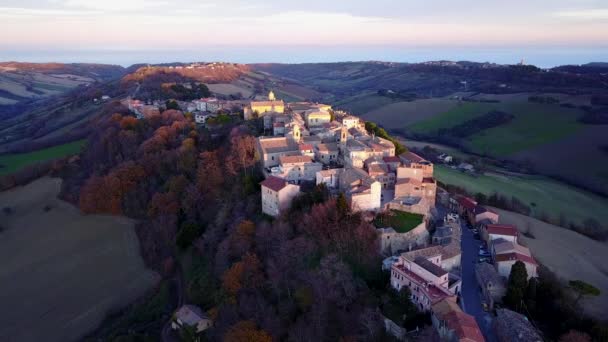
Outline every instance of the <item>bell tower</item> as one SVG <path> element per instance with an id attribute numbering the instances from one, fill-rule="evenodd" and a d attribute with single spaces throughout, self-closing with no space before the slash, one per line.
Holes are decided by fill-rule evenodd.
<path id="1" fill-rule="evenodd" d="M 270 101 L 275 101 L 276 99 L 274 92 L 271 90 L 268 95 L 269 102 Z"/>

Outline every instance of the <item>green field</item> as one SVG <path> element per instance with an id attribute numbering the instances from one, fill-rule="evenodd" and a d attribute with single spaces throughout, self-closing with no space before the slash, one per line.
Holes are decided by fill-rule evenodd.
<path id="1" fill-rule="evenodd" d="M 10 174 L 23 168 L 34 164 L 77 154 L 81 151 L 86 142 L 84 139 L 68 143 L 27 153 L 13 154 L 0 155 L 0 175 Z"/>
<path id="2" fill-rule="evenodd" d="M 494 110 L 500 110 L 511 114 L 516 117 L 509 123 L 485 130 L 464 139 L 465 144 L 477 153 L 498 157 L 503 157 L 541 145 L 559 140 L 575 133 L 584 126 L 576 120 L 582 113 L 580 109 L 565 108 L 554 104 L 541 104 L 524 101 L 511 101 L 513 102 L 489 103 L 465 102 L 450 110 L 426 120 L 420 121 L 408 126 L 408 131 L 420 134 L 435 135 L 439 129 L 450 128 L 480 116 Z"/>
<path id="3" fill-rule="evenodd" d="M 392 210 L 387 214 L 382 214 L 377 217 L 374 221 L 375 226 L 379 228 L 387 227 L 391 227 L 399 233 L 406 233 L 413 229 L 419 225 L 423 222 L 423 215 L 412 213 L 404 212 L 396 210 Z"/>
<path id="4" fill-rule="evenodd" d="M 418 122 L 408 127 L 409 130 L 415 133 L 431 134 L 442 128 L 449 128 L 477 117 L 497 108 L 499 104 L 489 103 L 479 103 L 465 102 L 441 114 L 433 116 L 432 118 Z"/>
<path id="5" fill-rule="evenodd" d="M 532 215 L 538 217 L 542 214 L 546 214 L 556 219 L 563 213 L 569 221 L 574 221 L 579 223 L 588 218 L 594 218 L 600 222 L 608 221 L 608 200 L 604 198 L 577 188 L 543 177 L 521 177 L 501 175 L 492 173 L 478 176 L 474 176 L 440 165 L 435 165 L 435 176 L 440 182 L 461 187 L 472 193 L 482 193 L 486 195 L 490 195 L 495 192 L 508 197 L 515 197 L 532 208 Z"/>
<path id="6" fill-rule="evenodd" d="M 576 120 L 581 114 L 580 110 L 561 107 L 557 105 L 553 105 L 530 103 L 517 103 L 506 107 L 506 111 L 514 115 L 514 120 L 507 124 L 485 130 L 468 138 L 474 151 L 495 156 L 505 156 L 544 144 L 559 140 L 575 133 L 584 126 Z"/>

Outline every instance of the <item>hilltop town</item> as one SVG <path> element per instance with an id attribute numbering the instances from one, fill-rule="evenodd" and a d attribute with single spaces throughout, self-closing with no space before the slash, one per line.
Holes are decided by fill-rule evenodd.
<path id="1" fill-rule="evenodd" d="M 452 194 L 439 187 L 433 173 L 434 165 L 423 157 L 406 149 L 373 124 L 347 112 L 333 109 L 331 105 L 309 102 L 285 102 L 270 91 L 267 96 L 253 100 L 222 100 L 215 98 L 203 98 L 188 102 L 176 101 L 177 108 L 191 114 L 196 124 L 203 126 L 240 111 L 245 121 L 258 121 L 261 126 L 255 149 L 264 180 L 260 182 L 261 211 L 270 218 L 288 214 L 293 202 L 304 194 L 320 188 L 345 202 L 352 213 L 359 213 L 376 227 L 378 249 L 385 258 L 380 268 L 390 273 L 390 286 L 397 292 L 407 289 L 411 301 L 420 312 L 430 313 L 436 336 L 445 341 L 542 341 L 540 334 L 524 315 L 502 307 L 512 269 L 516 263 L 523 265 L 528 283 L 536 280 L 538 264 L 529 249 L 518 242 L 519 231 L 515 226 L 501 224 L 499 214 L 468 197 Z M 157 116 L 166 104 L 159 101 L 148 103 L 127 98 L 123 103 L 140 119 Z M 212 321 L 196 307 L 184 307 L 178 311 L 178 319 L 203 331 L 212 326 Z M 385 316 L 386 331 L 398 339 L 405 339 L 411 331 Z M 525 339 L 521 339 L 521 331 L 526 331 Z"/>

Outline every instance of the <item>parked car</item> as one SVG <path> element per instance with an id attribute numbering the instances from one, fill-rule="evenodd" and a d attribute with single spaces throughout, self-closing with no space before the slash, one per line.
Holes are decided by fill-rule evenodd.
<path id="1" fill-rule="evenodd" d="M 478 263 L 488 262 L 488 263 L 490 262 L 490 258 L 488 257 L 482 257 L 478 258 Z"/>

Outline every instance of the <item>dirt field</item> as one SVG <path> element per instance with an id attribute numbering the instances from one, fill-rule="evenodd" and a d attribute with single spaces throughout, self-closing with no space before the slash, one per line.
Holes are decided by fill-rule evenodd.
<path id="1" fill-rule="evenodd" d="M 586 125 L 575 134 L 558 141 L 520 152 L 509 158 L 521 161 L 530 161 L 535 165 L 539 172 L 564 178 L 576 184 L 608 194 L 608 153 L 600 149 L 601 146 L 608 146 L 608 125 Z"/>
<path id="2" fill-rule="evenodd" d="M 229 95 L 233 94 L 240 93 L 245 97 L 251 96 L 252 92 L 250 89 L 232 84 L 225 83 L 223 84 L 207 84 L 208 87 L 212 92 L 223 95 Z"/>
<path id="3" fill-rule="evenodd" d="M 139 254 L 139 244 L 135 234 L 133 221 L 125 218 L 95 215 L 84 216 L 73 206 L 56 198 L 61 185 L 61 179 L 43 178 L 23 187 L 0 193 L 0 208 L 10 207 L 14 210 L 10 215 L 0 211 L 0 222 L 5 230 L 0 233 L 0 302 L 3 308 L 0 312 L 0 341 L 76 341 L 97 326 L 107 313 L 125 306 L 149 289 L 159 280 L 157 274 L 146 269 Z"/>
<path id="4" fill-rule="evenodd" d="M 501 223 L 517 225 L 518 229 L 523 232 L 529 229 L 536 239 L 527 238 L 521 235 L 522 242 L 529 247 L 537 260 L 566 281 L 580 279 L 595 286 L 601 290 L 601 296 L 587 300 L 584 304 L 587 312 L 599 318 L 608 317 L 608 262 L 608 244 L 595 241 L 569 230 L 542 222 L 530 217 L 494 208 L 500 215 Z"/>

